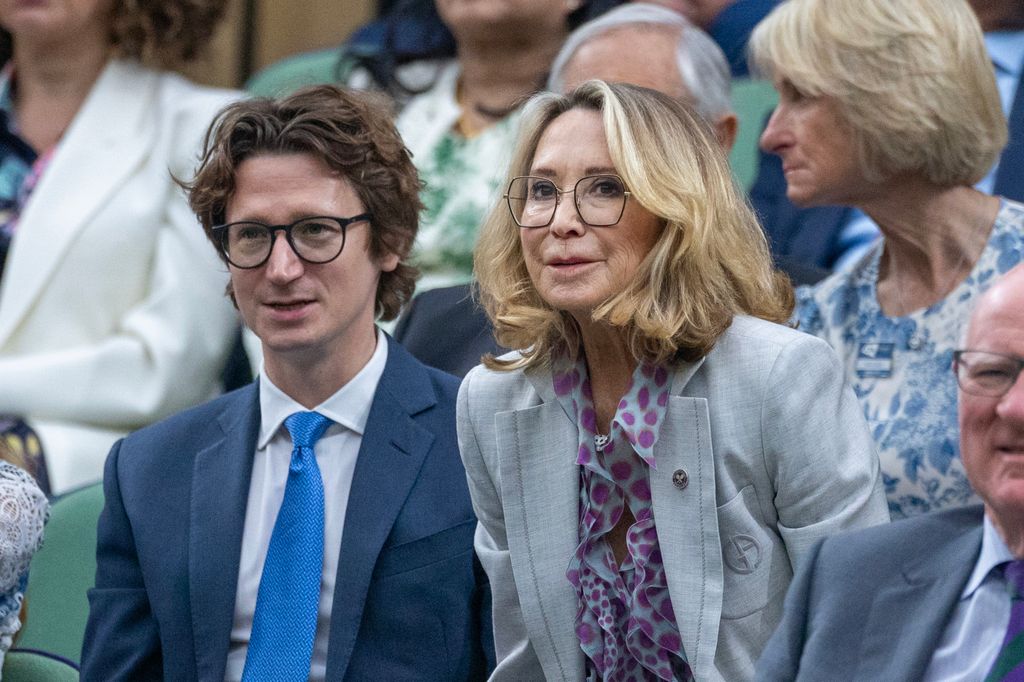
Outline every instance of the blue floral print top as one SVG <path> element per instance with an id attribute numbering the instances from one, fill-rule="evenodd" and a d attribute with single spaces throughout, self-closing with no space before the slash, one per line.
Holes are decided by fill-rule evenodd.
<path id="1" fill-rule="evenodd" d="M 896 519 L 980 502 L 967 480 L 960 457 L 957 409 L 957 385 L 951 369 L 953 350 L 958 347 L 976 300 L 1002 274 L 1020 262 L 1024 256 L 1024 205 L 1003 199 L 987 245 L 968 277 L 938 303 L 901 317 L 887 317 L 879 307 L 876 286 L 883 243 L 881 239 L 858 263 L 814 286 L 798 288 L 795 316 L 801 329 L 829 342 L 843 360 L 849 380 L 861 403 L 877 447 L 892 519 Z"/>

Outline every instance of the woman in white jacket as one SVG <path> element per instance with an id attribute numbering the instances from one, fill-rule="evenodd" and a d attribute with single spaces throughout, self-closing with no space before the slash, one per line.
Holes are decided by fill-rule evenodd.
<path id="1" fill-rule="evenodd" d="M 237 319 L 223 294 L 226 276 L 172 177 L 190 178 L 204 131 L 217 111 L 236 95 L 202 88 L 159 68 L 193 57 L 210 36 L 223 11 L 224 1 L 47 0 L 33 3 L 0 3 L 0 23 L 9 39 L 10 56 L 0 76 L 0 206 L 0 413 L 22 417 L 39 435 L 54 493 L 99 479 L 106 451 L 119 435 L 206 398 L 214 393 Z"/>

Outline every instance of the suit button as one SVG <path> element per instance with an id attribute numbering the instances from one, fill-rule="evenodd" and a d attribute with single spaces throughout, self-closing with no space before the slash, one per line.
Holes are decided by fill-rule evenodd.
<path id="1" fill-rule="evenodd" d="M 683 469 L 676 469 L 672 475 L 672 482 L 675 487 L 680 490 L 684 490 L 688 485 L 689 480 L 687 472 Z"/>

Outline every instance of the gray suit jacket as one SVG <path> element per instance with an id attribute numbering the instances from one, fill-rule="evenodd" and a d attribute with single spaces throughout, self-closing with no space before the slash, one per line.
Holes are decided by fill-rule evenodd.
<path id="1" fill-rule="evenodd" d="M 794 567 L 819 539 L 843 529 L 886 522 L 888 518 L 875 451 L 859 407 L 833 351 L 820 340 L 787 328 L 747 317 L 737 317 L 707 358 L 678 365 L 674 372 L 668 415 L 655 449 L 657 468 L 650 475 L 654 512 L 672 600 L 685 649 L 698 680 L 749 680 L 756 658 L 781 617 L 783 597 Z M 555 399 L 549 371 L 494 372 L 478 366 L 461 385 L 457 414 L 460 446 L 478 519 L 475 547 L 492 585 L 495 645 L 498 663 L 493 680 L 582 680 L 584 657 L 573 629 L 578 599 L 565 574 L 577 537 L 579 474 L 573 455 L 577 446 L 577 427 Z M 673 472 L 686 470 L 689 483 L 683 490 L 673 484 Z"/>
<path id="2" fill-rule="evenodd" d="M 975 506 L 912 518 L 881 528 L 874 528 L 827 539 L 815 548 L 795 579 L 786 600 L 784 617 L 757 666 L 757 680 L 769 681 L 885 680 L 896 682 L 922 679 L 981 549 L 983 507 Z"/>

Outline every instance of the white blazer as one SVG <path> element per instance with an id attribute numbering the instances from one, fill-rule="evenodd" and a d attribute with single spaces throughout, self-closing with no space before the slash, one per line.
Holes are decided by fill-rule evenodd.
<path id="1" fill-rule="evenodd" d="M 0 412 L 26 416 L 42 440 L 54 493 L 100 479 L 104 458 L 116 437 L 213 395 L 237 317 L 224 293 L 228 276 L 171 176 L 191 180 L 203 135 L 216 112 L 239 95 L 197 86 L 176 75 L 157 72 L 125 60 L 108 63 L 65 134 L 20 218 L 0 283 Z"/>
<path id="2" fill-rule="evenodd" d="M 873 441 L 836 355 L 828 345 L 809 335 L 753 318 L 737 317 L 709 354 L 698 362 L 681 364 L 674 373 L 667 416 L 654 450 L 657 467 L 650 475 L 654 516 L 676 619 L 696 680 L 751 680 L 754 663 L 782 615 L 783 598 L 796 565 L 818 539 L 844 529 L 889 521 Z M 578 541 L 579 467 L 575 462 L 578 428 L 555 398 L 549 371 L 494 372 L 478 365 L 461 385 L 457 412 L 459 441 L 478 520 L 475 547 L 491 582 L 497 667 L 492 680 L 583 680 L 585 659 L 574 631 L 578 597 L 564 574 Z"/>

